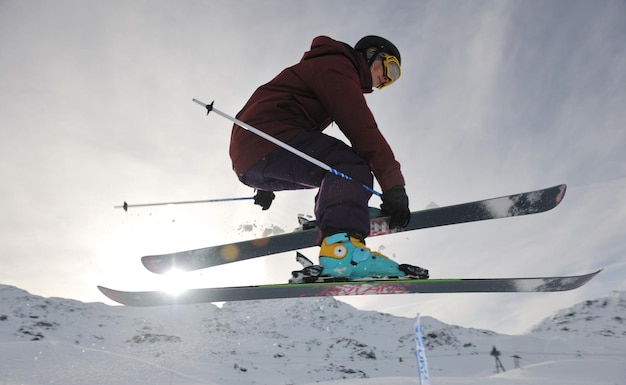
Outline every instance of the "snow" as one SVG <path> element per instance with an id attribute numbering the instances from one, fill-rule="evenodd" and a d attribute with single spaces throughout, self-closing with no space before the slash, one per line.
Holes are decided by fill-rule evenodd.
<path id="1" fill-rule="evenodd" d="M 514 206 L 515 202 L 507 197 L 499 199 L 495 199 L 484 203 L 484 206 L 490 214 L 494 217 L 504 217 L 508 216 L 511 209 Z"/>
<path id="2" fill-rule="evenodd" d="M 144 308 L 132 308 L 35 296 L 15 287 L 0 285 L 0 384 L 102 384 L 113 385 L 154 384 L 314 384 L 353 385 L 380 384 L 401 385 L 418 383 L 413 333 L 415 320 L 372 311 L 362 311 L 332 298 L 298 299 L 225 303 L 221 308 L 211 304 Z M 505 335 L 490 331 L 445 324 L 431 317 L 422 317 L 422 326 L 432 384 L 543 385 L 601 384 L 606 385 L 626 384 L 626 292 L 614 292 L 607 297 L 581 303 L 556 313 L 521 335 Z M 489 354 L 494 346 L 501 352 L 500 358 L 507 372 L 495 373 L 495 359 Z"/>

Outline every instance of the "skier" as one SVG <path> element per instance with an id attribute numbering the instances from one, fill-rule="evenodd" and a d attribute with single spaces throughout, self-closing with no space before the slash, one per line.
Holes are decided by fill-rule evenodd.
<path id="1" fill-rule="evenodd" d="M 417 266 L 399 265 L 385 256 L 366 247 L 365 240 L 369 233 L 369 215 L 368 202 L 372 194 L 361 185 L 373 186 L 372 172 L 383 191 L 381 208 L 383 215 L 390 216 L 391 227 L 405 227 L 411 219 L 404 177 L 389 145 L 379 130 L 363 94 L 372 92 L 372 86 L 381 89 L 395 82 L 401 76 L 400 53 L 390 41 L 378 36 L 365 36 L 353 47 L 325 36 L 318 36 L 312 42 L 311 49 L 305 53 L 300 62 L 284 70 L 273 79 L 256 90 L 241 111 L 237 114 L 237 118 L 319 160 L 354 179 L 347 180 L 310 163 L 235 124 L 231 135 L 230 154 L 234 170 L 241 182 L 256 189 L 255 203 L 267 210 L 275 197 L 273 191 L 319 188 L 315 201 L 315 217 L 322 236 L 319 258 L 321 268 L 315 274 L 346 279 L 374 278 L 404 276 L 428 278 L 428 271 Z M 322 131 L 334 121 L 351 143 L 352 147 Z"/>

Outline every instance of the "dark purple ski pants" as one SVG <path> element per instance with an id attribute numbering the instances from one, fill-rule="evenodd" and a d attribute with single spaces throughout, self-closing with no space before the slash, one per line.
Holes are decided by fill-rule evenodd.
<path id="1" fill-rule="evenodd" d="M 288 144 L 354 179 L 350 180 L 337 176 L 313 164 L 282 148 L 278 148 L 260 160 L 239 178 L 246 185 L 264 191 L 274 191 L 319 188 L 315 203 L 315 213 L 318 226 L 323 234 L 343 231 L 357 233 L 364 237 L 369 234 L 369 213 L 368 204 L 371 194 L 362 185 L 373 187 L 373 177 L 367 162 L 350 147 L 340 140 L 319 132 L 305 132 L 290 140 Z"/>

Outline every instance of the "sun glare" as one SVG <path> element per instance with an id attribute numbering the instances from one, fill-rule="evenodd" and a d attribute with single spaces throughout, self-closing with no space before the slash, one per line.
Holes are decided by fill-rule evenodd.
<path id="1" fill-rule="evenodd" d="M 162 284 L 163 290 L 172 295 L 176 295 L 181 293 L 189 288 L 188 279 L 185 273 L 177 269 L 173 269 L 167 273 L 163 275 L 163 279 Z"/>

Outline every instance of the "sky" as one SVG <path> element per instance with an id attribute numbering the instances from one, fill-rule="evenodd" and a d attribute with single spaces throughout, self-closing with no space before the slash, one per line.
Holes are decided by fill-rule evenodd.
<path id="1" fill-rule="evenodd" d="M 439 318 L 442 322 L 520 334 L 559 309 L 626 289 L 626 151 L 626 20 L 625 1 L 326 1 L 68 1 L 0 1 L 0 205 L 2 212 L 0 236 L 0 282 L 40 295 L 110 303 L 96 290 L 96 285 L 132 290 L 149 290 L 183 284 L 189 287 L 242 285 L 284 282 L 298 266 L 292 252 L 173 277 L 157 276 L 142 268 L 139 257 L 237 241 L 261 235 L 266 228 L 290 231 L 297 226 L 296 214 L 312 214 L 315 191 L 279 192 L 270 210 L 262 211 L 249 201 L 166 206 L 120 210 L 115 205 L 253 196 L 253 190 L 239 183 L 231 169 L 228 148 L 231 123 L 216 115 L 207 115 L 191 98 L 214 103 L 220 110 L 235 116 L 256 88 L 299 60 L 315 36 L 324 35 L 352 44 L 368 34 L 384 35 L 401 50 L 403 74 L 399 82 L 365 97 L 401 165 L 412 211 L 436 202 L 440 206 L 523 192 L 564 183 L 569 187 L 563 203 L 549 213 L 424 230 L 370 239 L 367 244 L 400 262 L 428 267 L 433 278 L 542 276 L 586 273 L 601 268 L 606 269 L 585 287 L 566 293 L 419 295 L 370 297 L 342 299 L 356 307 L 411 317 L 418 313 Z M 345 139 L 335 125 L 325 132 Z M 318 251 L 312 247 L 303 253 L 315 260 Z M 374 196 L 369 204 L 379 206 L 379 199 Z"/>

